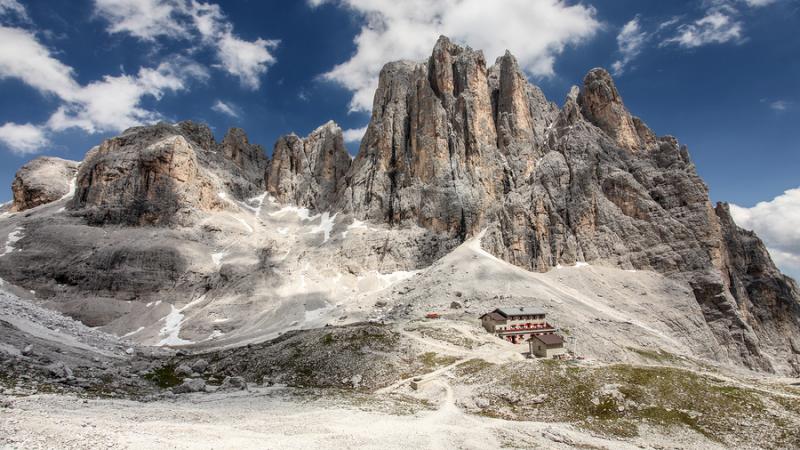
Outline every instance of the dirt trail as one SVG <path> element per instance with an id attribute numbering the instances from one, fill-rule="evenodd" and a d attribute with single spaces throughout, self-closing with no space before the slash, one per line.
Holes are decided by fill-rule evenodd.
<path id="1" fill-rule="evenodd" d="M 249 393 L 183 397 L 177 400 L 146 403 L 118 400 L 83 400 L 70 396 L 43 395 L 8 399 L 10 407 L 0 409 L 0 448 L 38 449 L 43 448 L 75 449 L 102 448 L 150 449 L 157 448 L 186 449 L 238 449 L 267 448 L 274 449 L 355 448 L 388 450 L 425 449 L 494 449 L 502 447 L 512 435 L 515 447 L 565 449 L 580 446 L 587 448 L 637 448 L 633 443 L 599 438 L 585 434 L 566 424 L 530 422 L 514 422 L 466 415 L 456 406 L 452 389 L 443 381 L 433 384 L 444 398 L 437 410 L 408 415 L 391 412 L 391 403 L 374 403 L 382 406 L 380 412 L 361 410 L 328 400 L 294 401 L 287 391 L 279 389 L 260 390 Z"/>

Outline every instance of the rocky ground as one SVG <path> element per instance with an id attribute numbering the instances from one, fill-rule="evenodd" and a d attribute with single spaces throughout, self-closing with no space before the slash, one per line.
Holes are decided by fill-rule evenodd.
<path id="1" fill-rule="evenodd" d="M 713 353 L 711 335 L 688 286 L 655 273 L 584 264 L 534 274 L 505 262 L 482 250 L 482 235 L 466 242 L 425 268 L 397 266 L 408 255 L 399 247 L 385 258 L 386 272 L 368 270 L 376 244 L 399 232 L 406 243 L 415 230 L 392 230 L 342 217 L 309 216 L 305 210 L 278 205 L 265 197 L 262 202 L 240 204 L 241 211 L 209 215 L 206 225 L 225 221 L 249 225 L 204 237 L 202 230 L 106 229 L 94 248 L 112 250 L 144 233 L 163 239 L 182 233 L 196 233 L 187 261 L 204 274 L 209 289 L 168 302 L 149 297 L 127 301 L 127 313 L 95 329 L 49 308 L 58 308 L 81 317 L 104 317 L 103 296 L 84 299 L 82 310 L 59 302 L 70 286 L 44 285 L 45 292 L 32 292 L 7 282 L 0 286 L 0 377 L 5 445 L 14 448 L 106 446 L 117 448 L 172 446 L 191 448 L 260 448 L 266 438 L 275 449 L 318 446 L 338 440 L 369 448 L 407 441 L 418 447 L 443 448 L 456 441 L 464 448 L 513 447 L 615 448 L 748 447 L 783 448 L 797 446 L 800 394 L 792 380 L 758 374 L 720 363 Z M 524 358 L 525 348 L 495 339 L 479 326 L 479 314 L 508 303 L 543 307 L 583 362 L 544 363 Z M 38 207 L 39 224 L 17 213 L 6 215 L 0 226 L 20 239 L 7 239 L 8 253 L 0 260 L 19 261 L 51 244 L 40 223 L 75 221 L 55 203 Z M 420 392 L 409 388 L 415 377 L 426 381 Z M 87 239 L 79 224 L 72 239 Z M 439 312 L 441 320 L 425 319 L 428 312 Z M 266 256 L 258 257 L 265 244 L 271 249 Z"/>
<path id="2" fill-rule="evenodd" d="M 561 362 L 525 359 L 524 348 L 494 338 L 463 317 L 360 323 L 289 332 L 274 340 L 227 349 L 191 348 L 176 351 L 138 346 L 73 321 L 14 294 L 15 289 L 5 283 L 2 303 L 3 345 L 0 349 L 0 423 L 3 429 L 0 445 L 10 448 L 264 448 L 299 448 L 341 446 L 374 448 L 790 448 L 800 445 L 800 388 L 789 379 L 726 370 L 683 355 L 635 348 L 630 363 L 610 364 L 593 359 Z M 421 384 L 420 390 L 411 389 L 411 380 Z"/>

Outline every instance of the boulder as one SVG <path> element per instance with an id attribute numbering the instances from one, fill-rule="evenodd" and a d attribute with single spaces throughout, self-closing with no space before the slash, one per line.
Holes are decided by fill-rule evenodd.
<path id="1" fill-rule="evenodd" d="M 221 391 L 235 391 L 248 390 L 247 384 L 243 377 L 237 376 L 227 376 L 223 381 L 219 389 Z"/>
<path id="2" fill-rule="evenodd" d="M 187 377 L 191 376 L 194 371 L 193 370 L 189 365 L 185 364 L 182 364 L 177 367 L 176 367 L 174 371 L 175 375 L 183 377 Z"/>
<path id="3" fill-rule="evenodd" d="M 207 369 L 209 365 L 207 361 L 204 359 L 199 359 L 191 365 L 191 369 L 195 372 L 203 374 Z"/>
<path id="4" fill-rule="evenodd" d="M 13 202 L 12 211 L 24 211 L 45 204 L 59 200 L 71 194 L 74 189 L 74 183 L 79 163 L 54 157 L 39 157 L 26 164 L 18 171 L 12 184 Z"/>
<path id="5" fill-rule="evenodd" d="M 176 394 L 181 394 L 201 392 L 205 391 L 206 384 L 204 380 L 200 378 L 191 378 L 189 379 L 185 379 L 182 384 L 179 385 L 172 388 L 172 392 Z"/>

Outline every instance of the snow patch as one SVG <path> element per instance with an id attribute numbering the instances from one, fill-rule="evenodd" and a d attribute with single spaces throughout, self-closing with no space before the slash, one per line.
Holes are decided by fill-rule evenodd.
<path id="1" fill-rule="evenodd" d="M 225 257 L 229 254 L 226 250 L 221 252 L 213 253 L 211 256 L 213 262 L 217 268 L 221 267 L 222 262 Z"/>
<path id="2" fill-rule="evenodd" d="M 274 217 L 286 215 L 288 213 L 295 213 L 301 221 L 305 221 L 314 220 L 321 215 L 313 215 L 312 217 L 310 210 L 306 208 L 300 208 L 295 206 L 291 206 L 286 206 L 279 210 L 269 214 Z"/>
<path id="3" fill-rule="evenodd" d="M 570 267 L 575 268 L 579 268 L 588 267 L 591 265 L 588 263 L 579 261 L 579 262 L 574 263 L 576 264 L 572 266 L 564 266 L 560 264 L 555 265 L 555 269 L 559 269 L 558 270 Z"/>
<path id="4" fill-rule="evenodd" d="M 11 253 L 15 251 L 14 243 L 15 244 L 24 237 L 24 228 L 18 227 L 8 235 L 6 240 L 4 252 L 0 256 L 1 257 Z"/>
<path id="5" fill-rule="evenodd" d="M 71 179 L 69 189 L 67 193 L 58 200 L 60 201 L 70 199 L 75 195 L 76 189 L 77 176 L 76 176 Z M 61 208 L 58 212 L 62 212 L 65 208 Z"/>
<path id="6" fill-rule="evenodd" d="M 232 217 L 243 225 L 248 231 L 251 235 L 255 231 L 251 225 L 249 224 L 243 219 L 239 217 L 235 216 L 230 216 Z"/>
<path id="7" fill-rule="evenodd" d="M 324 232 L 324 238 L 323 243 L 327 242 L 330 238 L 330 235 L 335 223 L 335 219 L 338 214 L 338 212 L 331 217 L 328 212 L 324 212 L 321 216 L 321 220 L 319 225 L 311 229 L 307 234 L 312 234 L 320 232 Z"/>
<path id="8" fill-rule="evenodd" d="M 399 271 L 388 273 L 382 273 L 375 271 L 370 271 L 356 277 L 357 280 L 361 286 L 359 287 L 362 293 L 366 294 L 370 294 L 381 291 L 399 282 L 409 279 L 422 271 L 423 270 L 418 270 L 414 271 Z M 377 281 L 377 287 L 375 286 L 374 281 Z"/>
<path id="9" fill-rule="evenodd" d="M 193 344 L 192 341 L 185 340 L 179 337 L 181 326 L 184 320 L 184 314 L 173 305 L 171 305 L 171 312 L 163 319 L 165 323 L 164 327 L 160 331 L 160 335 L 164 338 L 155 346 L 172 346 Z"/>
<path id="10" fill-rule="evenodd" d="M 205 339 L 207 341 L 214 340 L 223 336 L 224 336 L 224 334 L 221 330 L 217 329 L 214 329 L 212 333 Z"/>
<path id="11" fill-rule="evenodd" d="M 398 271 L 390 273 L 385 274 L 377 273 L 378 277 L 389 285 L 397 283 L 411 278 L 422 271 L 417 270 L 415 271 Z"/>
<path id="12" fill-rule="evenodd" d="M 253 211 L 255 216 L 259 217 L 261 213 L 265 199 L 267 198 L 267 192 L 264 192 L 262 195 L 254 197 L 248 200 L 248 203 L 255 203 L 258 205 L 254 208 L 247 205 L 246 206 Z"/>
<path id="13" fill-rule="evenodd" d="M 284 227 L 277 229 L 277 232 L 282 235 L 286 235 L 289 233 L 289 229 L 285 227 Z"/>
<path id="14" fill-rule="evenodd" d="M 145 329 L 145 327 L 140 327 L 134 331 L 128 333 L 120 337 L 122 339 L 127 338 L 136 334 L 137 334 Z"/>
<path id="15" fill-rule="evenodd" d="M 353 220 L 353 222 L 349 225 L 348 225 L 346 230 L 342 232 L 342 238 L 346 238 L 346 237 L 351 230 L 361 229 L 370 230 L 366 223 L 358 220 Z"/>
<path id="16" fill-rule="evenodd" d="M 184 311 L 204 301 L 207 296 L 203 295 L 189 303 L 180 309 L 176 309 L 174 305 L 170 305 L 171 309 L 169 314 L 162 319 L 165 323 L 164 327 L 160 330 L 160 335 L 164 338 L 155 346 L 175 346 L 192 344 L 195 342 L 179 338 L 182 324 L 185 319 Z"/>

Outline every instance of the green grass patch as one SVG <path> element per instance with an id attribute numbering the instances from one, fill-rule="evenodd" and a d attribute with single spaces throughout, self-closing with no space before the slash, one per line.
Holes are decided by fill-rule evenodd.
<path id="1" fill-rule="evenodd" d="M 171 365 L 166 365 L 144 375 L 143 378 L 144 378 L 154 383 L 161 388 L 167 389 L 178 385 L 182 383 L 183 379 L 175 374 L 175 365 L 169 364 Z"/>
<path id="2" fill-rule="evenodd" d="M 571 423 L 596 433 L 625 438 L 637 436 L 640 423 L 660 428 L 667 434 L 674 428 L 690 430 L 725 446 L 741 445 L 774 448 L 792 448 L 800 439 L 800 403 L 793 398 L 771 394 L 730 384 L 723 380 L 677 367 L 617 365 L 603 366 L 586 366 L 557 361 L 529 361 L 495 365 L 473 359 L 461 365 L 455 372 L 460 383 L 475 386 L 476 395 L 487 400 L 488 405 L 473 412 L 484 416 L 521 420 Z M 794 419 L 781 427 L 774 405 Z"/>
<path id="3" fill-rule="evenodd" d="M 426 370 L 434 370 L 434 369 L 452 364 L 459 360 L 457 358 L 452 356 L 440 355 L 434 352 L 426 352 L 419 357 L 423 365 Z"/>

